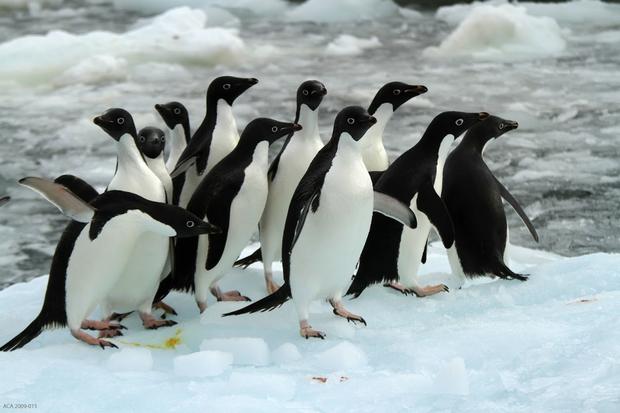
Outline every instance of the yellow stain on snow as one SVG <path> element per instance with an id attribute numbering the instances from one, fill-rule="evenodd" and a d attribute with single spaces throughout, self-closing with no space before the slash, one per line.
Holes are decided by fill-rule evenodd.
<path id="1" fill-rule="evenodd" d="M 117 340 L 119 343 L 135 347 L 139 347 L 153 349 L 167 350 L 171 350 L 175 349 L 178 345 L 182 343 L 181 336 L 182 330 L 180 328 L 176 330 L 174 335 L 170 337 L 165 340 L 160 344 L 156 344 L 135 342 L 130 342 L 119 340 Z"/>

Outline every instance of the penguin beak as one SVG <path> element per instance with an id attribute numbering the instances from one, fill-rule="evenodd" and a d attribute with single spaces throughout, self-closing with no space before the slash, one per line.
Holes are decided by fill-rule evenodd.
<path id="1" fill-rule="evenodd" d="M 370 116 L 368 119 L 368 122 L 372 125 L 376 124 L 377 120 L 374 116 Z"/>
<path id="2" fill-rule="evenodd" d="M 207 222 L 204 222 L 199 224 L 197 228 L 200 233 L 203 234 L 215 234 L 222 233 L 222 232 L 221 228 L 212 224 Z"/>
<path id="3" fill-rule="evenodd" d="M 302 126 L 299 124 L 293 124 L 292 129 L 294 131 L 298 131 L 302 130 Z"/>
<path id="4" fill-rule="evenodd" d="M 404 91 L 407 94 L 409 94 L 413 96 L 417 96 L 425 93 L 429 90 L 426 86 L 420 85 L 414 85 L 416 86 L 412 86 Z"/>

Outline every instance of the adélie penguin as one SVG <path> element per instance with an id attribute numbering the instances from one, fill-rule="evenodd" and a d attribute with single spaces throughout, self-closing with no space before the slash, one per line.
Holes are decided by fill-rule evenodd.
<path id="1" fill-rule="evenodd" d="M 363 158 L 365 164 L 369 172 L 376 172 L 385 171 L 389 165 L 388 157 L 383 142 L 383 134 L 388 122 L 399 107 L 414 97 L 427 92 L 428 90 L 425 86 L 419 85 L 411 85 L 401 82 L 389 82 L 379 89 L 368 108 L 368 112 L 377 119 L 377 123 L 371 127 L 361 141 Z M 370 174 L 373 179 L 379 175 Z"/>
<path id="2" fill-rule="evenodd" d="M 177 163 L 179 158 L 189 142 L 191 137 L 189 115 L 185 106 L 179 102 L 174 101 L 163 104 L 156 104 L 155 108 L 170 131 L 168 140 L 170 149 L 166 163 L 166 167 L 171 173 Z"/>
<path id="3" fill-rule="evenodd" d="M 151 313 L 151 307 L 161 279 L 165 275 L 170 249 L 170 238 L 157 233 L 147 232 L 142 234 L 134 245 L 131 256 L 127 263 L 124 275 L 118 279 L 117 283 L 101 305 L 104 318 L 110 318 L 116 313 L 125 313 L 138 310 L 145 328 L 155 328 L 174 324 L 169 320 L 158 320 Z M 131 192 L 155 202 L 166 202 L 165 188 L 158 176 L 150 169 L 139 149 L 139 140 L 132 116 L 125 109 L 113 108 L 94 119 L 94 123 L 101 127 L 105 132 L 117 142 L 117 165 L 115 173 L 107 189 Z"/>
<path id="4" fill-rule="evenodd" d="M 316 80 L 309 80 L 302 83 L 297 90 L 297 100 L 295 122 L 302 126 L 302 130 L 294 135 L 287 138 L 280 151 L 271 163 L 268 173 L 269 183 L 268 198 L 259 224 L 260 248 L 247 257 L 236 262 L 235 265 L 246 267 L 256 261 L 263 260 L 266 287 L 269 293 L 275 292 L 278 288 L 272 277 L 272 262 L 281 260 L 282 237 L 287 213 L 291 198 L 300 180 L 314 157 L 323 146 L 319 133 L 318 120 L 319 107 L 327 91 L 324 85 Z"/>
<path id="5" fill-rule="evenodd" d="M 342 303 L 342 295 L 349 284 L 369 229 L 373 211 L 375 209 L 410 226 L 415 226 L 415 216 L 407 206 L 382 193 L 373 193 L 372 182 L 363 162 L 359 140 L 376 121 L 363 107 L 351 106 L 343 109 L 336 117 L 331 138 L 315 157 L 294 192 L 286 218 L 282 247 L 284 285 L 274 293 L 242 309 L 224 315 L 236 315 L 274 309 L 292 297 L 298 314 L 301 337 L 325 338 L 323 333 L 310 327 L 308 310 L 311 302 L 316 299 L 328 299 L 336 314 L 350 321 L 366 323 L 363 318 L 346 310 Z"/>
<path id="6" fill-rule="evenodd" d="M 56 248 L 52 261 L 47 288 L 42 308 L 38 316 L 18 335 L 0 348 L 1 351 L 11 351 L 22 347 L 39 335 L 44 329 L 68 326 L 74 337 L 89 344 L 104 347 L 117 347 L 112 342 L 91 336 L 81 329 L 116 331 L 118 336 L 123 326 L 113 321 L 95 321 L 86 319 L 95 308 L 111 291 L 124 272 L 134 245 L 143 233 L 152 232 L 167 237 L 186 237 L 217 231 L 215 227 L 179 207 L 153 202 L 128 192 L 112 190 L 97 196 L 89 205 L 60 184 L 40 178 L 23 178 L 20 183 L 40 193 L 64 213 L 73 219 L 66 228 Z"/>
<path id="7" fill-rule="evenodd" d="M 166 167 L 164 159 L 164 150 L 166 141 L 164 132 L 159 128 L 147 126 L 141 129 L 138 133 L 138 148 L 142 154 L 146 163 L 149 168 L 159 179 L 164 187 L 167 203 L 172 204 L 173 186 L 172 180 Z"/>
<path id="8" fill-rule="evenodd" d="M 249 300 L 237 291 L 221 292 L 216 284 L 230 269 L 256 229 L 266 202 L 268 187 L 267 177 L 269 144 L 302 128 L 298 124 L 281 122 L 265 118 L 259 118 L 250 122 L 244 130 L 237 146 L 206 175 L 194 193 L 187 207 L 189 211 L 221 228 L 222 233 L 179 240 L 175 248 L 175 284 L 179 280 L 181 289 L 190 290 L 193 286 L 197 305 L 202 313 L 207 307 L 207 296 L 210 290 L 220 301 L 231 300 Z"/>
<path id="9" fill-rule="evenodd" d="M 418 269 L 426 248 L 427 239 L 432 225 L 438 232 L 446 249 L 453 245 L 454 231 L 450 216 L 440 197 L 442 182 L 443 166 L 451 144 L 466 130 L 487 117 L 488 113 L 443 112 L 434 118 L 417 144 L 397 158 L 375 183 L 375 190 L 394 197 L 410 206 L 416 216 L 418 225 L 416 229 L 407 228 L 378 214 L 374 214 L 370 231 L 360 258 L 359 266 L 353 281 L 347 293 L 358 297 L 369 285 L 385 281 L 393 288 L 405 294 L 413 293 L 418 296 L 426 296 L 448 290 L 445 285 L 422 287 L 418 281 Z"/>
<path id="10" fill-rule="evenodd" d="M 180 156 L 175 168 L 170 174 L 173 179 L 180 175 L 185 173 L 185 179 L 182 187 L 176 186 L 174 191 L 181 191 L 178 195 L 179 200 L 178 205 L 185 207 L 189 201 L 204 175 L 235 148 L 239 139 L 239 135 L 235 119 L 232 110 L 232 106 L 236 99 L 251 87 L 259 82 L 254 78 L 241 78 L 229 76 L 223 76 L 215 79 L 209 85 L 206 95 L 206 113 L 202 122 L 193 135 L 188 145 Z"/>
<path id="11" fill-rule="evenodd" d="M 443 175 L 444 179 L 442 193 L 442 198 L 453 220 L 455 232 L 455 243 L 447 252 L 452 271 L 462 286 L 466 277 L 487 276 L 526 281 L 526 275 L 515 273 L 506 266 L 506 249 L 509 238 L 509 234 L 505 211 L 502 202 L 502 198 L 511 205 L 525 224 L 535 241 L 539 240 L 538 235 L 533 225 L 517 201 L 499 181 L 485 163 L 483 157 L 485 147 L 493 140 L 518 127 L 517 122 L 500 118 L 495 116 L 491 117 L 469 129 L 458 146 L 450 154 L 446 162 Z"/>

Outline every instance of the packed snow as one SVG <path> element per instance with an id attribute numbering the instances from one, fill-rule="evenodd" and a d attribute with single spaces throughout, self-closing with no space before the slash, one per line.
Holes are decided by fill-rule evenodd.
<path id="1" fill-rule="evenodd" d="M 21 350 L 0 354 L 0 366 L 11 373 L 0 376 L 0 399 L 4 403 L 33 402 L 41 412 L 80 411 L 104 412 L 114 410 L 187 412 L 199 410 L 267 412 L 277 410 L 373 412 L 378 411 L 567 411 L 616 412 L 620 404 L 620 366 L 617 356 L 617 343 L 620 337 L 620 254 L 599 254 L 572 258 L 511 246 L 512 268 L 532 274 L 527 283 L 485 279 L 467 283 L 463 289 L 422 299 L 401 295 L 377 285 L 355 300 L 344 300 L 349 309 L 367 319 L 368 327 L 355 326 L 333 315 L 328 303 L 316 302 L 311 309 L 311 324 L 327 332 L 326 340 L 305 340 L 299 336 L 294 308 L 290 302 L 271 312 L 224 318 L 220 315 L 244 304 L 214 301 L 200 317 L 190 296 L 175 294 L 166 301 L 179 311 L 178 325 L 154 331 L 143 331 L 135 314 L 125 320 L 125 335 L 113 340 L 121 348 L 104 350 L 77 342 L 66 329 L 47 331 Z M 5 342 L 22 329 L 39 311 L 47 280 L 44 276 L 0 291 L 0 341 Z M 264 284 L 259 263 L 246 270 L 234 270 L 222 281 L 222 288 L 237 288 L 255 300 L 264 295 Z M 449 280 L 449 267 L 444 250 L 437 243 L 430 246 L 428 263 L 423 266 L 423 280 L 428 283 Z"/>
<path id="2" fill-rule="evenodd" d="M 357 38 L 354 36 L 343 34 L 338 37 L 328 44 L 325 51 L 327 55 L 342 56 L 348 56 L 361 54 L 366 49 L 376 48 L 382 45 L 376 36 L 367 39 Z"/>
<path id="3" fill-rule="evenodd" d="M 430 47 L 425 50 L 426 56 L 456 58 L 470 57 L 489 60 L 510 60 L 555 55 L 563 51 L 566 45 L 561 28 L 554 19 L 547 17 L 537 17 L 529 15 L 526 8 L 518 5 L 504 4 L 498 6 L 483 4 L 472 7 L 453 32 L 436 47 Z M 447 13 L 437 12 L 445 17 Z"/>

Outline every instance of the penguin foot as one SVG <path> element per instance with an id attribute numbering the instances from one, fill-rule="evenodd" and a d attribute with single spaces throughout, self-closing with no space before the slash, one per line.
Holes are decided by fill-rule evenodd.
<path id="1" fill-rule="evenodd" d="M 216 297 L 218 301 L 251 301 L 250 297 L 242 296 L 240 292 L 235 290 L 231 290 L 233 291 L 222 292 L 218 295 Z"/>
<path id="2" fill-rule="evenodd" d="M 126 313 L 112 313 L 112 314 L 108 319 L 108 320 L 115 321 L 119 321 L 119 322 L 123 320 L 133 312 L 128 312 Z"/>
<path id="3" fill-rule="evenodd" d="M 124 335 L 120 329 L 107 329 L 105 330 L 100 330 L 99 333 L 98 337 L 101 338 L 111 338 Z"/>
<path id="4" fill-rule="evenodd" d="M 310 326 L 307 320 L 303 320 L 301 321 L 300 322 L 300 335 L 305 338 L 307 339 L 311 337 L 323 339 L 325 339 L 325 333 L 312 329 L 312 326 Z"/>
<path id="5" fill-rule="evenodd" d="M 280 288 L 280 286 L 271 279 L 267 280 L 266 281 L 266 288 L 269 294 L 272 294 Z"/>
<path id="6" fill-rule="evenodd" d="M 348 322 L 352 322 L 355 324 L 359 322 L 365 326 L 368 325 L 367 324 L 363 317 L 352 313 L 345 309 L 343 305 L 340 301 L 330 300 L 329 301 L 333 308 L 333 313 L 338 316 L 347 319 Z"/>
<path id="7" fill-rule="evenodd" d="M 75 338 L 86 343 L 90 345 L 99 345 L 103 350 L 106 347 L 119 348 L 115 344 L 108 341 L 93 337 L 86 333 L 80 330 L 72 330 L 71 333 Z"/>
<path id="8" fill-rule="evenodd" d="M 424 287 L 417 287 L 405 288 L 402 284 L 394 282 L 384 284 L 384 287 L 388 287 L 393 289 L 405 295 L 415 295 L 419 298 L 428 296 L 436 294 L 442 292 L 449 292 L 449 289 L 446 285 L 442 284 Z"/>
<path id="9" fill-rule="evenodd" d="M 152 316 L 151 314 L 141 313 L 140 316 L 142 318 L 143 326 L 147 329 L 159 329 L 157 328 L 172 326 L 177 324 L 177 322 L 172 320 L 159 320 Z"/>
<path id="10" fill-rule="evenodd" d="M 157 309 L 162 310 L 164 311 L 164 315 L 161 317 L 164 318 L 168 314 L 175 316 L 179 315 L 178 314 L 174 308 L 162 301 L 153 304 L 153 309 Z"/>
<path id="11" fill-rule="evenodd" d="M 95 320 L 84 320 L 81 325 L 81 329 L 94 330 L 119 330 L 126 329 L 126 327 L 116 321 L 110 320 L 97 321 Z"/>
<path id="12" fill-rule="evenodd" d="M 201 302 L 197 301 L 197 305 L 201 314 L 207 309 L 207 303 L 205 302 Z"/>

